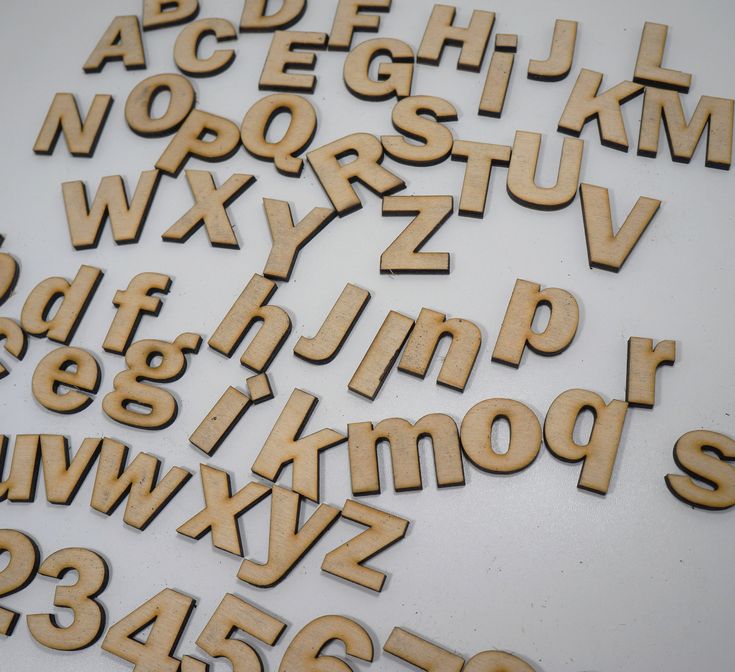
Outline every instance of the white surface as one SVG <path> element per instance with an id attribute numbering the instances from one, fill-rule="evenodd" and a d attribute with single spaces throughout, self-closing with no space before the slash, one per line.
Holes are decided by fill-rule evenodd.
<path id="1" fill-rule="evenodd" d="M 450 276 L 380 276 L 379 257 L 406 220 L 380 217 L 380 201 L 359 186 L 366 207 L 332 223 L 301 252 L 290 283 L 282 284 L 272 302 L 288 309 L 295 329 L 269 371 L 278 397 L 249 411 L 211 460 L 188 444 L 189 435 L 227 385 L 243 385 L 248 371 L 204 346 L 183 378 L 170 387 L 181 401 L 179 419 L 163 432 L 136 431 L 110 421 L 100 407 L 123 360 L 100 349 L 114 311 L 111 298 L 136 272 L 160 271 L 176 278 L 159 318 L 144 317 L 137 337 L 171 339 L 183 331 L 212 332 L 253 273 L 261 272 L 271 244 L 260 200 L 265 196 L 291 200 L 298 216 L 328 201 L 308 166 L 299 180 L 286 178 L 242 150 L 225 164 L 188 163 L 213 172 L 220 184 L 233 172 L 254 173 L 259 180 L 228 209 L 243 249 L 236 251 L 211 248 L 202 229 L 184 245 L 164 244 L 159 236 L 192 202 L 185 178 L 163 178 L 139 244 L 118 247 L 106 227 L 98 249 L 75 253 L 69 242 L 60 187 L 63 180 L 84 179 L 92 190 L 104 175 L 121 174 L 130 188 L 156 161 L 169 139 L 141 139 L 123 121 L 124 99 L 138 81 L 155 73 L 175 71 L 171 54 L 178 27 L 145 33 L 148 70 L 128 72 L 117 62 L 92 76 L 80 68 L 113 16 L 140 12 L 140 2 L 5 2 L 0 27 L 4 104 L 1 110 L 4 250 L 16 255 L 23 266 L 15 294 L 1 312 L 17 319 L 29 290 L 50 274 L 72 277 L 81 263 L 102 267 L 106 275 L 72 344 L 93 350 L 104 367 L 101 390 L 91 407 L 72 417 L 45 412 L 31 397 L 30 380 L 37 362 L 57 345 L 33 338 L 23 363 L 5 357 L 13 373 L 0 383 L 2 433 L 65 433 L 76 450 L 83 437 L 107 435 L 164 459 L 164 471 L 177 464 L 196 472 L 201 461 L 232 471 L 238 488 L 295 385 L 321 397 L 307 431 L 329 426 L 344 432 L 348 422 L 447 412 L 459 421 L 476 402 L 496 395 L 520 399 L 542 418 L 553 398 L 572 386 L 594 390 L 609 398 L 624 398 L 626 344 L 628 336 L 677 339 L 678 362 L 659 371 L 655 410 L 630 410 L 610 492 L 605 498 L 576 490 L 579 467 L 555 460 L 544 448 L 531 468 L 511 477 L 488 476 L 466 463 L 467 486 L 438 491 L 430 457 L 423 455 L 424 491 L 362 499 L 413 521 L 407 538 L 371 562 L 391 575 L 379 596 L 319 572 L 323 555 L 359 530 L 343 520 L 334 527 L 275 589 L 256 590 L 236 579 L 239 558 L 212 549 L 209 536 L 194 543 L 174 531 L 203 505 L 196 475 L 143 534 L 122 524 L 122 508 L 109 518 L 90 509 L 92 473 L 69 508 L 47 505 L 41 484 L 34 504 L 0 504 L 0 526 L 24 530 L 39 541 L 43 556 L 76 544 L 101 552 L 111 563 L 111 583 L 102 598 L 111 625 L 168 585 L 196 597 L 199 603 L 176 653 L 204 656 L 193 643 L 226 592 L 235 592 L 290 623 L 277 647 L 257 646 L 272 672 L 299 628 L 321 614 L 353 616 L 375 636 L 374 664 L 351 662 L 355 670 L 395 670 L 403 664 L 380 651 L 393 626 L 403 626 L 466 656 L 492 647 L 518 653 L 543 672 L 579 671 L 728 669 L 733 665 L 729 636 L 735 590 L 729 579 L 735 559 L 731 516 L 685 507 L 665 489 L 664 475 L 673 471 L 672 445 L 683 432 L 702 427 L 734 435 L 732 336 L 733 173 L 704 168 L 704 142 L 689 165 L 672 164 L 664 138 L 657 160 L 601 147 L 595 123 L 586 126 L 582 180 L 610 188 L 617 222 L 641 194 L 659 198 L 664 205 L 619 275 L 588 268 L 579 200 L 558 213 L 521 208 L 505 194 L 505 169 L 495 169 L 484 221 L 453 216 L 425 248 L 452 252 Z M 722 1 L 697 10 L 690 2 L 605 2 L 456 1 L 462 23 L 472 7 L 497 11 L 495 31 L 519 33 L 519 50 L 503 117 L 499 121 L 475 115 L 489 54 L 481 75 L 456 71 L 457 49 L 447 48 L 441 67 L 417 66 L 413 93 L 444 96 L 460 109 L 460 120 L 450 125 L 457 138 L 511 144 L 516 129 L 544 132 L 541 181 L 554 181 L 562 139 L 555 126 L 581 66 L 606 73 L 603 88 L 632 77 L 642 24 L 646 19 L 671 25 L 664 65 L 694 73 L 685 107 L 690 115 L 700 94 L 732 97 L 735 5 Z M 393 370 L 374 404 L 347 392 L 346 385 L 389 308 L 417 317 L 422 305 L 477 322 L 484 333 L 480 358 L 464 395 L 435 385 L 438 357 L 424 382 Z M 560 356 L 546 359 L 527 352 L 518 371 L 489 361 L 515 278 L 570 289 L 581 303 L 581 326 L 573 345 Z M 320 121 L 312 149 L 351 132 L 389 133 L 392 102 L 366 103 L 350 96 L 341 80 L 344 52 L 319 52 L 314 102 Z M 112 93 L 116 99 L 94 159 L 71 158 L 62 141 L 52 157 L 36 157 L 30 149 L 56 91 L 73 91 L 86 111 L 94 93 Z M 271 35 L 240 34 L 233 67 L 217 77 L 195 81 L 200 107 L 237 121 L 258 97 L 257 82 Z M 337 360 L 325 367 L 311 366 L 291 354 L 298 335 L 312 336 L 347 281 L 368 288 L 374 297 Z M 66 655 L 39 647 L 22 619 L 12 637 L 0 643 L 0 669 L 15 672 L 125 670 L 132 666 L 95 647 Z M 528 58 L 545 58 L 555 17 L 581 22 L 573 71 L 559 84 L 528 81 L 525 74 Z M 459 195 L 464 164 L 447 162 L 427 170 L 384 162 L 407 181 L 407 193 Z M 418 47 L 432 3 L 395 0 L 379 31 Z M 351 495 L 345 444 L 322 454 L 322 500 L 339 506 Z M 23 614 L 51 611 L 55 582 L 39 576 L 26 590 L 0 601 Z M 241 518 L 249 557 L 265 560 L 269 506 L 265 502 Z M 296 29 L 329 32 L 336 1 L 314 0 Z M 200 17 L 219 16 L 238 23 L 242 3 L 204 1 Z M 642 97 L 623 106 L 631 144 L 636 145 Z M 382 459 L 382 483 L 390 484 L 389 460 Z M 278 482 L 290 484 L 288 468 Z"/>

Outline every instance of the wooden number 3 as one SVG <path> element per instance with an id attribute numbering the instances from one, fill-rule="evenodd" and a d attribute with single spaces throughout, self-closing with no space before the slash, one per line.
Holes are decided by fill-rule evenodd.
<path id="1" fill-rule="evenodd" d="M 106 561 L 93 551 L 82 548 L 66 548 L 53 553 L 42 563 L 38 571 L 45 576 L 62 579 L 70 569 L 78 573 L 78 580 L 73 585 L 60 585 L 55 588 L 54 605 L 71 609 L 73 613 L 73 622 L 67 627 L 59 626 L 54 614 L 32 614 L 27 616 L 27 624 L 31 634 L 39 643 L 48 648 L 65 651 L 73 651 L 87 648 L 96 642 L 104 630 L 106 619 L 104 608 L 94 598 L 101 594 L 107 586 L 109 571 Z"/>
<path id="2" fill-rule="evenodd" d="M 98 640 L 104 630 L 106 619 L 104 608 L 94 599 L 101 594 L 106 587 L 109 575 L 108 567 L 104 559 L 94 552 L 83 548 L 70 548 L 59 550 L 48 557 L 39 567 L 40 553 L 35 541 L 25 534 L 16 530 L 4 529 L 0 531 L 0 556 L 5 552 L 10 552 L 10 561 L 0 573 L 0 597 L 12 594 L 28 586 L 37 573 L 60 580 L 71 570 L 79 575 L 75 584 L 56 586 L 53 605 L 71 609 L 73 613 L 73 622 L 65 627 L 59 625 L 54 614 L 32 614 L 27 616 L 27 622 L 31 635 L 42 645 L 56 650 L 69 651 L 79 650 L 90 646 Z M 17 613 L 0 607 L 0 635 L 11 636 L 19 617 Z"/>

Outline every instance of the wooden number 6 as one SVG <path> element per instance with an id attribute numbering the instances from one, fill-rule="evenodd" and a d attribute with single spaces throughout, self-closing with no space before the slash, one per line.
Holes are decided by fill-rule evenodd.
<path id="1" fill-rule="evenodd" d="M 17 531 L 3 528 L 0 532 L 0 557 L 5 552 L 10 552 L 10 559 L 6 567 L 0 573 L 0 597 L 12 594 L 21 590 L 28 586 L 34 577 L 38 568 L 40 554 L 36 544 L 29 536 Z M 0 607 L 0 635 L 11 636 L 20 615 L 16 612 Z"/>
<path id="2" fill-rule="evenodd" d="M 319 656 L 329 642 L 339 639 L 344 645 L 346 654 L 372 663 L 374 652 L 371 637 L 359 624 L 343 616 L 329 615 L 315 619 L 305 626 L 292 640 L 282 659 L 278 672 L 353 672 L 353 668 L 341 659 L 333 656 Z"/>
<path id="3" fill-rule="evenodd" d="M 49 556 L 41 565 L 38 571 L 45 576 L 61 579 L 71 570 L 78 573 L 78 581 L 71 585 L 60 585 L 56 587 L 54 598 L 54 606 L 70 608 L 74 615 L 73 622 L 67 627 L 59 626 L 54 614 L 32 614 L 27 616 L 27 622 L 31 635 L 42 645 L 52 649 L 67 651 L 73 651 L 83 649 L 95 643 L 103 632 L 106 621 L 105 611 L 101 604 L 94 599 L 103 592 L 107 585 L 109 574 L 108 566 L 104 559 L 94 552 L 83 548 L 66 548 L 58 551 Z"/>

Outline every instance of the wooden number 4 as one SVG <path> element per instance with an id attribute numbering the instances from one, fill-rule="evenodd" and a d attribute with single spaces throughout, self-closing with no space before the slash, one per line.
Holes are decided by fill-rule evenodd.
<path id="1" fill-rule="evenodd" d="M 182 661 L 172 656 L 195 605 L 194 599 L 177 591 L 166 588 L 111 627 L 102 643 L 102 649 L 134 664 L 133 672 L 178 672 Z M 152 628 L 145 642 L 140 641 L 134 637 L 152 624 Z"/>
<path id="2" fill-rule="evenodd" d="M 207 672 L 209 664 L 187 654 L 180 660 L 173 656 L 196 603 L 194 599 L 175 590 L 164 589 L 110 628 L 101 648 L 135 665 L 132 672 L 182 672 Z M 260 657 L 250 645 L 231 636 L 238 632 L 245 633 L 270 646 L 275 645 L 286 627 L 285 623 L 233 594 L 227 594 L 195 642 L 201 649 L 214 658 L 224 657 L 230 662 L 233 672 L 263 672 L 263 667 Z M 151 624 L 152 629 L 144 643 L 135 637 Z"/>

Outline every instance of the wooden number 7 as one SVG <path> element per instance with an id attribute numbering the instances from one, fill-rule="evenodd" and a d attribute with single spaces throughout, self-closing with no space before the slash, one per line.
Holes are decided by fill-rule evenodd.
<path id="1" fill-rule="evenodd" d="M 0 532 L 0 556 L 5 552 L 10 552 L 10 559 L 6 567 L 0 573 L 0 597 L 12 594 L 21 590 L 28 586 L 33 579 L 38 568 L 40 556 L 38 546 L 30 537 L 18 531 L 3 528 Z M 11 636 L 20 615 L 16 612 L 0 607 L 0 635 Z"/>

